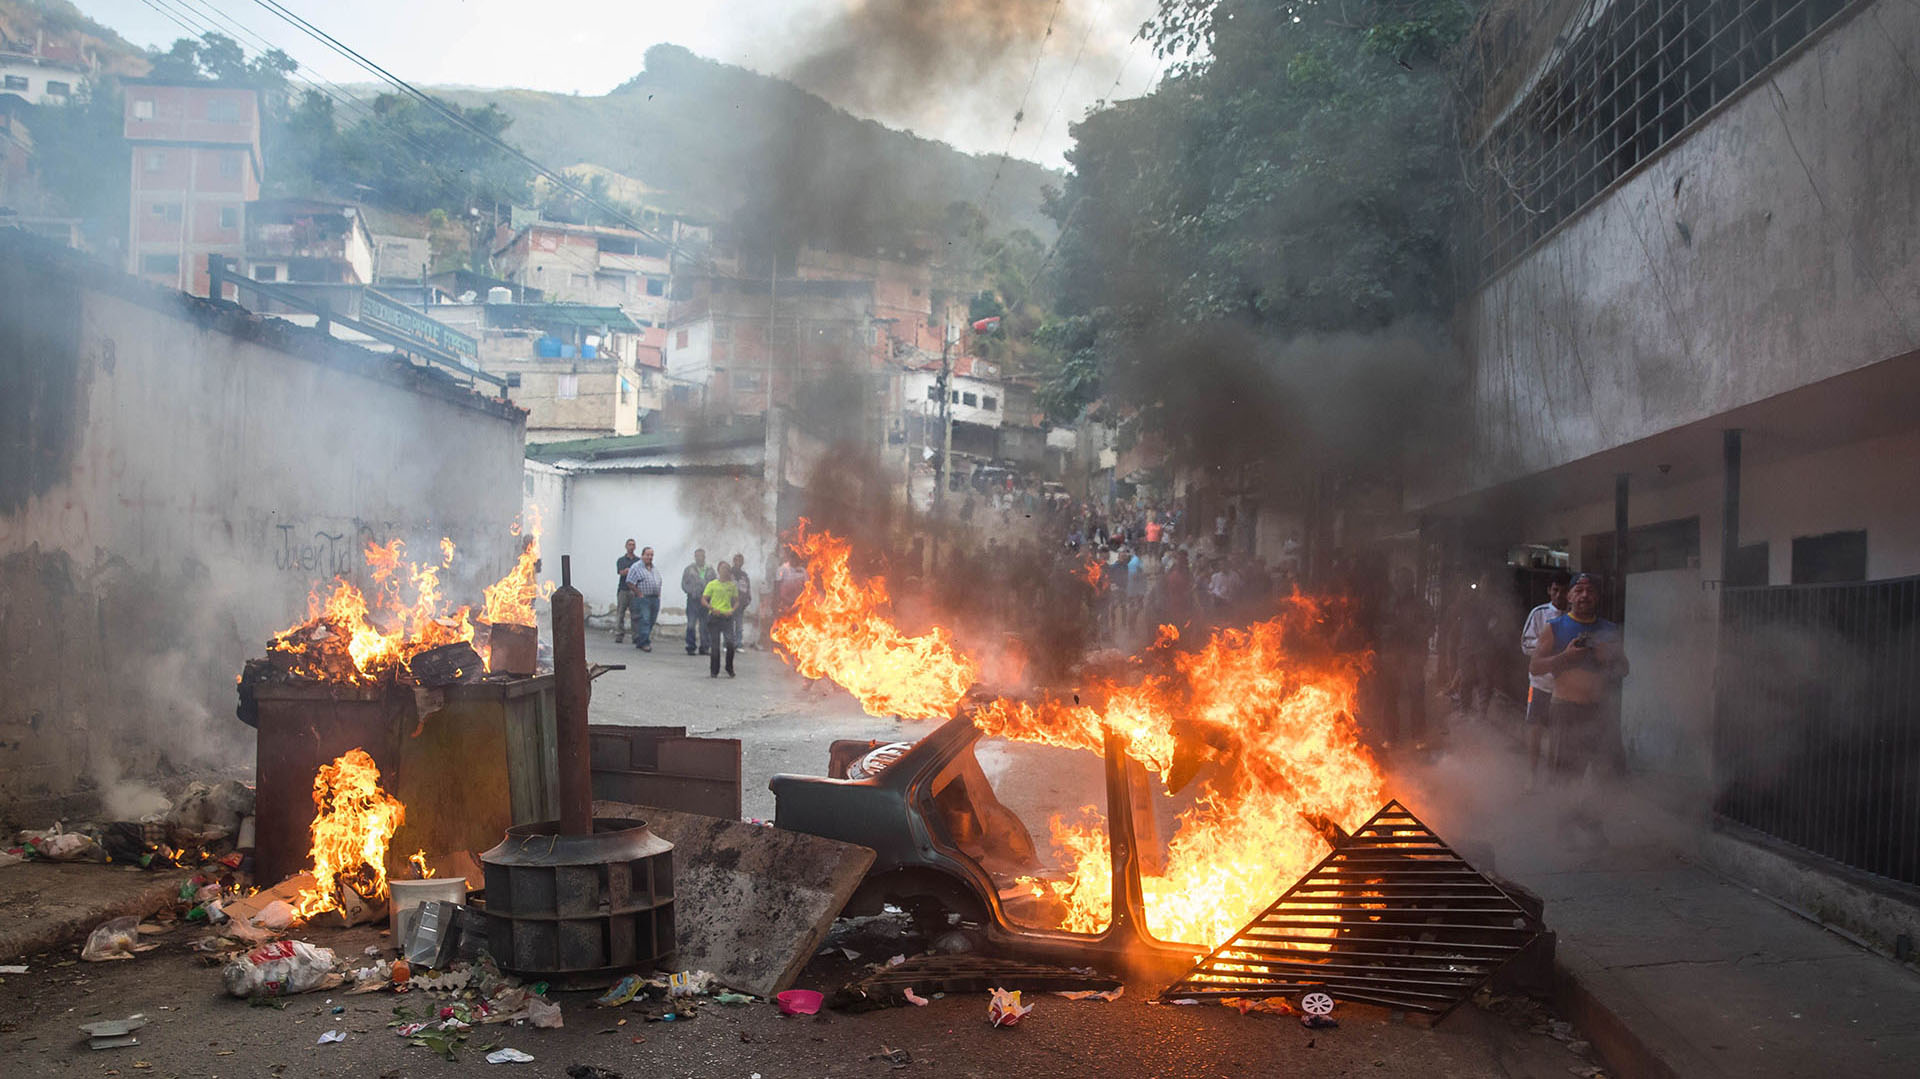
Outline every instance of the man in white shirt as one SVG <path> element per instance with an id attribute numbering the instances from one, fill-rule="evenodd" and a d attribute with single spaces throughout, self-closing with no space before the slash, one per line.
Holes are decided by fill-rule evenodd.
<path id="1" fill-rule="evenodd" d="M 1528 758 L 1528 775 L 1525 791 L 1531 794 L 1537 782 L 1542 745 L 1547 726 L 1555 678 L 1551 673 L 1539 674 L 1529 673 L 1529 692 L 1524 724 Z M 1521 653 L 1531 658 L 1534 654 L 1544 627 L 1552 619 L 1568 611 L 1567 595 L 1571 577 L 1567 570 L 1557 570 L 1548 583 L 1548 601 L 1531 610 L 1524 623 L 1521 639 Z"/>

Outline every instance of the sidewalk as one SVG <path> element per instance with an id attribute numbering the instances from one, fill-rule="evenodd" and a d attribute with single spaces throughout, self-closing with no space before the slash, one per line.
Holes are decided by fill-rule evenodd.
<path id="1" fill-rule="evenodd" d="M 1599 794 L 1609 843 L 1604 850 L 1580 851 L 1562 842 L 1558 821 L 1576 795 L 1564 789 L 1522 795 L 1520 762 L 1504 737 L 1480 727 L 1457 731 L 1445 755 L 1402 773 L 1410 807 L 1456 847 L 1493 851 L 1498 864 L 1483 867 L 1531 888 L 1544 899 L 1547 925 L 1558 933 L 1557 968 L 1561 1006 L 1619 1076 L 1828 1076 L 1849 1078 L 1912 1075 L 1920 1056 L 1920 973 L 1848 942 L 1707 867 L 1699 846 L 1708 829 L 1707 813 L 1671 809 L 1689 793 L 1683 781 L 1639 777 Z"/>
<path id="2" fill-rule="evenodd" d="M 82 939 L 100 923 L 122 915 L 145 916 L 177 899 L 181 883 L 193 877 L 192 871 L 180 870 L 149 872 L 125 866 L 90 863 L 30 862 L 0 869 L 0 961 L 10 962 Z"/>

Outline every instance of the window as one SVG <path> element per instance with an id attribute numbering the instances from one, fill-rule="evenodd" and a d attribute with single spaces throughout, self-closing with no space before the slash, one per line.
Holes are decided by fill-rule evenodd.
<path id="1" fill-rule="evenodd" d="M 751 372 L 741 371 L 736 376 L 737 388 L 742 390 L 757 391 L 761 388 L 761 374 L 757 372 Z"/>
<path id="2" fill-rule="evenodd" d="M 177 203 L 153 203 L 151 209 L 152 215 L 166 221 L 176 223 L 181 220 L 181 206 Z"/>
<path id="3" fill-rule="evenodd" d="M 133 114 L 135 119 L 144 120 L 151 120 L 154 116 L 154 102 L 149 99 L 138 99 L 133 102 Z"/>
<path id="4" fill-rule="evenodd" d="M 713 328 L 713 336 L 716 341 L 730 341 L 732 337 L 732 324 L 723 322 L 716 322 Z"/>
<path id="5" fill-rule="evenodd" d="M 996 397 L 988 395 L 983 395 L 981 401 L 981 407 L 987 411 L 993 411 L 997 410 L 998 403 Z"/>
<path id="6" fill-rule="evenodd" d="M 177 274 L 179 270 L 179 256 L 174 254 L 152 254 L 141 257 L 141 272 L 148 274 Z"/>
<path id="7" fill-rule="evenodd" d="M 222 153 L 219 159 L 219 173 L 224 178 L 232 179 L 239 177 L 241 171 L 240 164 L 240 156 L 236 153 Z"/>
<path id="8" fill-rule="evenodd" d="M 1792 584 L 1801 584 L 1859 582 L 1867 579 L 1867 532 L 1861 530 L 1836 532 L 1813 536 L 1796 537 L 1792 541 Z"/>
<path id="9" fill-rule="evenodd" d="M 206 117 L 209 122 L 218 123 L 236 123 L 240 121 L 240 110 L 238 101 L 230 99 L 216 99 L 209 102 L 206 111 Z"/>
<path id="10" fill-rule="evenodd" d="M 962 394 L 961 400 L 964 405 L 977 407 L 979 403 L 978 397 L 975 393 L 967 392 Z"/>
<path id="11" fill-rule="evenodd" d="M 4 89 L 8 91 L 14 91 L 27 92 L 30 88 L 29 79 L 23 76 L 8 75 L 4 76 Z"/>
<path id="12" fill-rule="evenodd" d="M 255 280 L 269 282 L 280 280 L 280 266 L 271 264 L 253 266 L 252 275 Z"/>
<path id="13" fill-rule="evenodd" d="M 232 230 L 239 228 L 239 218 L 240 212 L 238 207 L 229 206 L 220 208 L 219 215 L 219 222 L 221 230 Z"/>
<path id="14" fill-rule="evenodd" d="M 675 342 L 675 348 L 684 349 L 689 347 L 689 331 L 686 329 L 682 329 L 677 332 Z"/>
<path id="15" fill-rule="evenodd" d="M 940 388 L 936 385 L 928 385 L 926 394 L 928 401 L 937 402 L 940 400 Z"/>
<path id="16" fill-rule="evenodd" d="M 45 91 L 47 95 L 64 97 L 71 96 L 72 91 L 70 82 L 50 80 L 45 85 Z"/>
<path id="17" fill-rule="evenodd" d="M 662 279 L 655 277 L 648 277 L 646 281 L 645 289 L 646 295 L 658 297 L 666 294 L 666 282 Z"/>
<path id="18" fill-rule="evenodd" d="M 556 377 L 556 398 L 562 400 L 570 400 L 577 399 L 579 392 L 579 378 L 577 374 L 563 374 Z"/>
<path id="19" fill-rule="evenodd" d="M 160 172 L 165 168 L 166 158 L 164 151 L 152 150 L 146 153 L 144 160 L 144 171 L 150 174 Z"/>
<path id="20" fill-rule="evenodd" d="M 589 276 L 585 274 L 572 274 L 570 277 L 570 283 L 573 288 L 580 289 L 590 288 L 591 280 Z"/>
<path id="21" fill-rule="evenodd" d="M 1655 155 L 1698 118 L 1743 87 L 1844 8 L 1848 0 L 1616 0 L 1567 30 L 1573 37 L 1485 139 L 1479 164 L 1487 176 L 1481 257 L 1488 273 L 1516 258 L 1643 161 Z M 1530 60 L 1490 49 L 1485 69 L 1468 77 L 1493 84 L 1501 67 L 1531 64 Z"/>
<path id="22" fill-rule="evenodd" d="M 960 403 L 960 393 L 957 391 L 952 391 L 950 397 L 950 404 L 956 404 Z"/>
<path id="23" fill-rule="evenodd" d="M 643 370 L 639 372 L 641 390 L 648 391 L 654 389 L 655 383 L 654 373 L 649 370 Z"/>

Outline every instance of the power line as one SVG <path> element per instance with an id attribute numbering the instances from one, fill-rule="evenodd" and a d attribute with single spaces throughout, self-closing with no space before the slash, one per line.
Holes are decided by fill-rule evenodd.
<path id="1" fill-rule="evenodd" d="M 1095 19 L 1089 15 L 1086 28 L 1083 33 L 1068 71 L 1062 82 L 1062 87 L 1054 103 L 1035 140 L 1035 153 L 1038 154 L 1053 120 L 1058 113 L 1071 86 L 1073 76 L 1077 71 L 1089 39 L 1097 24 Z"/>
<path id="2" fill-rule="evenodd" d="M 635 231 L 697 264 L 703 259 L 629 216 L 625 211 L 605 203 L 574 183 L 563 174 L 549 168 L 506 141 L 476 125 L 456 109 L 425 93 L 283 6 L 276 0 L 253 0 L 258 4 L 351 61 L 414 98 L 453 124 L 501 150 L 567 192 L 626 224 Z"/>
<path id="3" fill-rule="evenodd" d="M 1050 39 L 1055 21 L 1064 0 L 1056 0 L 1041 40 L 1036 49 L 1036 53 L 1029 78 L 1015 113 L 1009 135 L 987 189 L 979 204 L 984 209 L 992 196 L 1010 153 L 1011 147 L 1023 118 L 1026 106 L 1037 77 L 1038 69 L 1044 57 L 1046 45 Z"/>

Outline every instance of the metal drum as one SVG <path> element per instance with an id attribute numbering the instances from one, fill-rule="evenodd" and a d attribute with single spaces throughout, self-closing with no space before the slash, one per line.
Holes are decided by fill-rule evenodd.
<path id="1" fill-rule="evenodd" d="M 591 835 L 561 835 L 558 821 L 510 827 L 501 843 L 480 856 L 485 870 L 488 949 L 500 968 L 519 975 L 558 979 L 579 987 L 606 982 L 624 972 L 664 964 L 675 950 L 672 844 L 653 834 L 642 820 L 595 818 Z"/>

